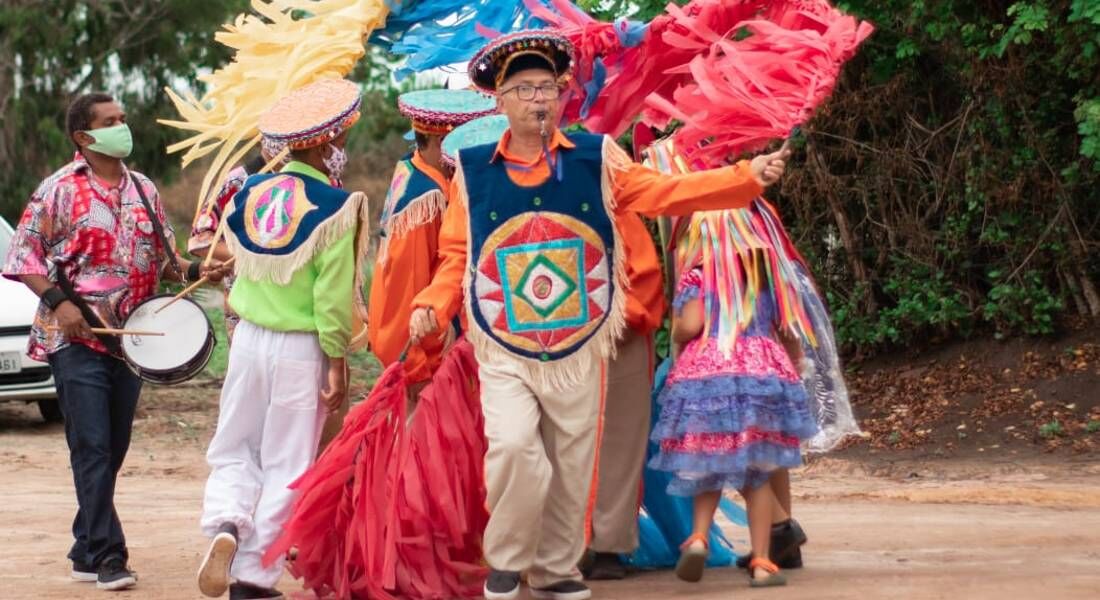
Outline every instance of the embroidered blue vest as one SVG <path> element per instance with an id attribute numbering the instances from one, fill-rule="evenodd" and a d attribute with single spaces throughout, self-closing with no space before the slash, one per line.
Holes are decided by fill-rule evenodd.
<path id="1" fill-rule="evenodd" d="M 233 199 L 234 208 L 227 218 L 227 224 L 243 250 L 253 254 L 271 256 L 291 255 L 310 239 L 313 232 L 341 212 L 350 194 L 306 175 L 295 173 L 251 175 Z"/>
<path id="2" fill-rule="evenodd" d="M 444 194 L 433 178 L 423 172 L 413 163 L 411 153 L 398 162 L 387 194 L 380 220 L 380 234 L 383 239 L 390 236 L 394 221 L 399 220 L 410 206 L 427 195 L 433 193 Z M 414 219 L 414 226 L 420 224 L 421 219 Z"/>
<path id="3" fill-rule="evenodd" d="M 474 336 L 486 335 L 509 353 L 550 366 L 573 355 L 600 335 L 607 346 L 606 324 L 616 305 L 617 288 L 614 221 L 605 206 L 601 182 L 603 170 L 602 136 L 583 134 L 569 136 L 577 147 L 558 151 L 563 179 L 552 177 L 537 187 L 522 187 L 512 182 L 502 159 L 492 160 L 495 143 L 461 150 L 459 157 L 468 199 L 470 249 L 468 303 Z"/>

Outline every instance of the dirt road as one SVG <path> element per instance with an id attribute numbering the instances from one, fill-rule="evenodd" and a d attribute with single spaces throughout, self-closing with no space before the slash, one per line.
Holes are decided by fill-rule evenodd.
<path id="1" fill-rule="evenodd" d="M 711 570 L 700 585 L 682 584 L 669 573 L 654 573 L 594 586 L 597 598 L 609 600 L 683 598 L 858 599 L 1079 599 L 1100 597 L 1100 465 L 1093 458 L 1059 463 L 1049 458 L 1009 456 L 982 461 L 892 461 L 871 457 L 833 457 L 816 462 L 796 475 L 796 513 L 812 539 L 805 549 L 806 569 L 789 573 L 791 585 L 785 589 L 749 590 L 745 577 L 734 569 Z M 205 546 L 196 525 L 206 471 L 202 452 L 211 430 L 217 392 L 201 387 L 146 393 L 136 426 L 134 441 L 117 494 L 118 509 L 124 524 L 140 586 L 120 597 L 147 599 L 199 599 L 192 577 Z M 34 407 L 0 404 L 0 490 L 0 599 L 100 599 L 111 595 L 68 579 L 69 524 L 76 506 L 61 427 L 42 425 Z M 747 531 L 731 527 L 730 535 L 743 551 Z M 280 589 L 297 589 L 291 579 L 285 577 Z"/>

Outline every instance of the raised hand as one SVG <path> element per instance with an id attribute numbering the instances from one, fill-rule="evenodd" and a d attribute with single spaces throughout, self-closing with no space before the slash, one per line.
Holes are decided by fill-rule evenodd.
<path id="1" fill-rule="evenodd" d="M 762 187 L 767 187 L 772 185 L 780 179 L 785 171 L 786 160 L 790 157 L 791 153 L 788 140 L 778 151 L 768 154 L 760 155 L 752 159 L 751 164 L 751 170 L 754 176 Z"/>

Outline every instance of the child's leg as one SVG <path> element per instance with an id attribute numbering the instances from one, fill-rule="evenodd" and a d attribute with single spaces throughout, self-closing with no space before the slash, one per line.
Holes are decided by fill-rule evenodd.
<path id="1" fill-rule="evenodd" d="M 772 488 L 768 483 L 764 483 L 755 487 L 747 486 L 741 492 L 746 502 L 752 550 L 753 557 L 767 559 L 769 555 L 771 540 L 771 534 L 774 509 L 778 503 Z M 751 576 L 755 579 L 766 579 L 772 574 L 759 566 L 752 570 Z"/>
<path id="2" fill-rule="evenodd" d="M 769 484 L 776 499 L 776 510 L 773 515 L 773 523 L 779 523 L 788 520 L 792 514 L 791 508 L 790 478 L 788 469 L 782 468 L 772 472 L 769 478 Z"/>
<path id="3" fill-rule="evenodd" d="M 675 569 L 676 575 L 682 580 L 692 582 L 699 582 L 703 575 L 708 554 L 707 535 L 710 529 L 716 509 L 721 497 L 721 491 L 711 491 L 698 494 L 694 497 L 693 518 L 693 532 L 681 548 L 681 553 Z"/>
<path id="4" fill-rule="evenodd" d="M 693 534 L 705 538 L 707 535 L 713 522 L 714 515 L 721 498 L 721 492 L 718 491 L 700 493 L 694 497 L 693 522 Z"/>

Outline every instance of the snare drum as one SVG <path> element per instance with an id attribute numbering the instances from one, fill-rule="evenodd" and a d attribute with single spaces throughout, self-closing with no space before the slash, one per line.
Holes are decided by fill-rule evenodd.
<path id="1" fill-rule="evenodd" d="M 157 314 L 156 310 L 173 300 L 172 294 L 160 294 L 144 300 L 135 307 L 125 322 L 125 329 L 162 332 L 164 336 L 146 336 L 126 335 L 122 337 L 123 350 L 127 363 L 143 380 L 156 384 L 178 384 L 191 379 L 205 368 L 216 344 L 213 328 L 203 309 L 196 302 L 183 297 Z"/>

